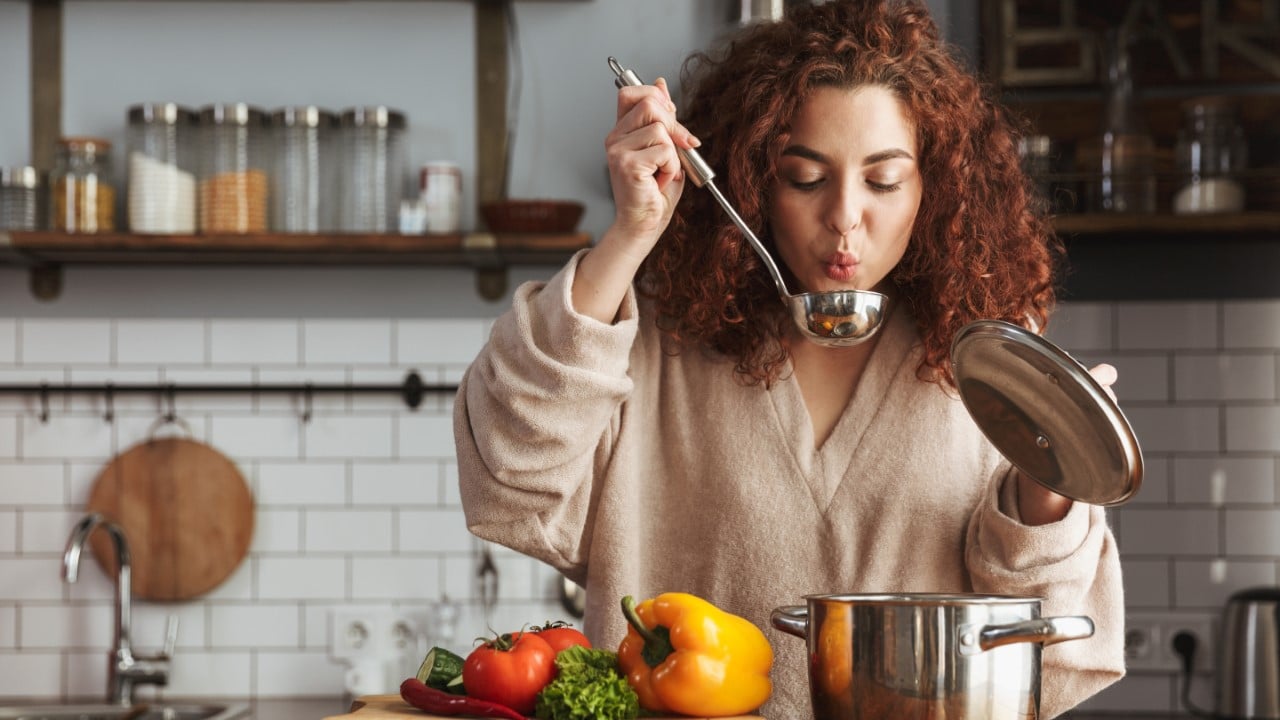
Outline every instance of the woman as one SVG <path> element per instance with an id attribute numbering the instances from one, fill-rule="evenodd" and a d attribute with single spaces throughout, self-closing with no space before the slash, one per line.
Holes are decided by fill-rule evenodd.
<path id="1" fill-rule="evenodd" d="M 766 628 L 777 654 L 768 718 L 793 719 L 810 714 L 803 643 L 768 628 L 770 610 L 820 592 L 976 592 L 1042 596 L 1045 615 L 1090 615 L 1098 626 L 1094 637 L 1046 648 L 1041 711 L 1050 718 L 1122 676 L 1123 605 L 1117 551 L 1102 510 L 1059 496 L 1017 473 L 985 440 L 957 398 L 948 361 L 950 338 L 971 319 L 994 318 L 1044 328 L 1053 300 L 1051 231 L 1035 210 L 1017 161 L 1012 125 L 952 56 L 921 5 L 862 1 L 796 7 L 783 21 L 748 28 L 716 58 L 698 56 L 682 124 L 663 81 L 618 92 L 618 121 L 605 140 L 617 213 L 612 227 L 547 283 L 523 286 L 461 384 L 455 416 L 461 491 L 472 532 L 541 559 L 587 587 L 585 630 L 599 646 L 615 647 L 626 630 L 617 600 L 675 590 L 695 593 Z M 687 187 L 676 148 L 699 147 L 727 195 L 785 268 L 792 290 L 877 289 L 891 297 L 886 325 L 867 342 L 841 349 L 801 340 L 761 263 L 707 192 Z M 1093 369 L 1102 384 L 1115 382 L 1114 368 Z"/>

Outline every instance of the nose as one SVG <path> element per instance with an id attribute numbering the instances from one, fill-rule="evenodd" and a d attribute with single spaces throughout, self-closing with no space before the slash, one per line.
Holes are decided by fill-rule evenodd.
<path id="1" fill-rule="evenodd" d="M 839 190 L 832 197 L 827 212 L 826 222 L 831 231 L 843 238 L 862 223 L 865 204 L 865 199 L 857 187 L 851 182 L 841 183 Z"/>

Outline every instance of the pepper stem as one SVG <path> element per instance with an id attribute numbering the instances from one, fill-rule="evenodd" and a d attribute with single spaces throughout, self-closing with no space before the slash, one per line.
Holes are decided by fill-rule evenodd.
<path id="1" fill-rule="evenodd" d="M 668 628 L 660 625 L 652 629 L 648 628 L 638 614 L 633 596 L 627 595 L 622 598 L 621 605 L 623 614 L 629 624 L 645 642 L 641 654 L 643 659 L 650 668 L 656 667 L 664 661 L 674 650 L 670 640 L 670 632 Z"/>

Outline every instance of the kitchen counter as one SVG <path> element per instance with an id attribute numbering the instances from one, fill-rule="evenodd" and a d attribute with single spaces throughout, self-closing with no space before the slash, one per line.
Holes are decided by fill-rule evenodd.
<path id="1" fill-rule="evenodd" d="M 351 699 L 342 697 L 324 698 L 263 699 L 250 703 L 250 715 L 244 720 L 320 720 L 330 716 L 344 714 L 350 710 Z"/>

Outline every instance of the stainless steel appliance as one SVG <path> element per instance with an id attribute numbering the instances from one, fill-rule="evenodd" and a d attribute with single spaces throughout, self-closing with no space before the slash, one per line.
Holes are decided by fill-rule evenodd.
<path id="1" fill-rule="evenodd" d="M 1280 720 L 1280 587 L 1257 587 L 1238 591 L 1230 597 L 1223 611 L 1217 682 L 1215 717 L 1225 720 Z"/>

